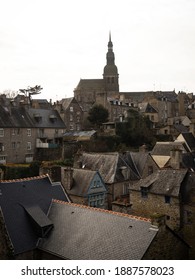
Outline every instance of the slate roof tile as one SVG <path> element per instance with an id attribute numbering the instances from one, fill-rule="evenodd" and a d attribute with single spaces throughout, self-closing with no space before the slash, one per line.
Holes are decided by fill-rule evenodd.
<path id="1" fill-rule="evenodd" d="M 54 222 L 54 227 L 50 235 L 46 238 L 40 241 L 39 248 L 55 254 L 65 259 L 97 260 L 126 259 L 141 259 L 159 230 L 153 231 L 151 228 L 151 224 L 149 219 L 143 219 L 125 214 L 113 212 L 106 210 L 93 208 L 80 205 L 65 203 L 59 201 L 53 200 L 48 217 Z"/>

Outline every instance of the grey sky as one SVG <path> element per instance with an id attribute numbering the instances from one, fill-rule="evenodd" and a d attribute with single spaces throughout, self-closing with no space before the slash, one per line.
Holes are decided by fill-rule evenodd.
<path id="1" fill-rule="evenodd" d="M 0 92 L 7 89 L 16 90 L 37 84 L 43 86 L 43 93 L 38 97 L 56 100 L 73 95 L 73 91 L 81 78 L 102 78 L 103 68 L 106 63 L 106 56 L 109 33 L 111 29 L 115 60 L 119 73 L 120 91 L 163 90 L 183 90 L 195 93 L 195 0 L 101 0 L 97 1 L 87 0 L 54 0 L 0 0 L 1 13 L 0 18 Z"/>

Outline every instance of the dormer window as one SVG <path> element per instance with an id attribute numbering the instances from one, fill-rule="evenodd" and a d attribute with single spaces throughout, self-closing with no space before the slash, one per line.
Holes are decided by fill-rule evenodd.
<path id="1" fill-rule="evenodd" d="M 49 118 L 51 122 L 55 122 L 57 119 L 57 117 L 56 116 L 52 114 L 52 116 L 51 114 Z"/>
<path id="2" fill-rule="evenodd" d="M 34 115 L 34 118 L 36 122 L 41 122 L 42 118 L 40 114 L 38 113 Z"/>

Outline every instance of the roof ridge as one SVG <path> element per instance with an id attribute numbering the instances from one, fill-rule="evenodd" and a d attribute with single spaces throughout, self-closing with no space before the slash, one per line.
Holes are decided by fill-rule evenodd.
<path id="1" fill-rule="evenodd" d="M 0 183 L 7 183 L 20 182 L 33 180 L 38 179 L 42 179 L 48 177 L 48 174 L 43 174 L 45 175 L 41 175 L 32 177 L 22 178 L 10 180 L 0 180 Z"/>
<path id="2" fill-rule="evenodd" d="M 82 208 L 89 209 L 94 211 L 107 213 L 112 214 L 117 216 L 126 217 L 134 219 L 139 220 L 150 222 L 151 222 L 151 219 L 138 216 L 128 214 L 124 213 L 118 212 L 113 211 L 100 208 L 96 208 L 80 204 L 72 203 L 59 200 L 56 199 L 52 199 L 52 203 L 53 202 L 61 204 L 70 205 Z"/>

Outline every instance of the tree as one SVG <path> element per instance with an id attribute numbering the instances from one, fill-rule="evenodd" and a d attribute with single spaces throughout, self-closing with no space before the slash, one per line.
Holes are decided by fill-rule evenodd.
<path id="1" fill-rule="evenodd" d="M 88 119 L 90 123 L 98 127 L 100 127 L 101 124 L 108 121 L 109 113 L 107 109 L 103 106 L 100 104 L 96 104 L 98 105 L 95 105 L 89 110 L 87 119 Z"/>
<path id="2" fill-rule="evenodd" d="M 130 109 L 128 112 L 128 117 L 126 122 L 121 123 L 117 123 L 116 130 L 116 134 L 121 137 L 121 142 L 126 144 L 128 146 L 137 147 L 143 145 L 144 143 L 150 145 L 153 143 L 154 139 L 152 131 L 150 128 L 151 126 L 151 122 L 148 117 L 146 117 L 142 115 L 138 112 L 134 110 Z"/>

